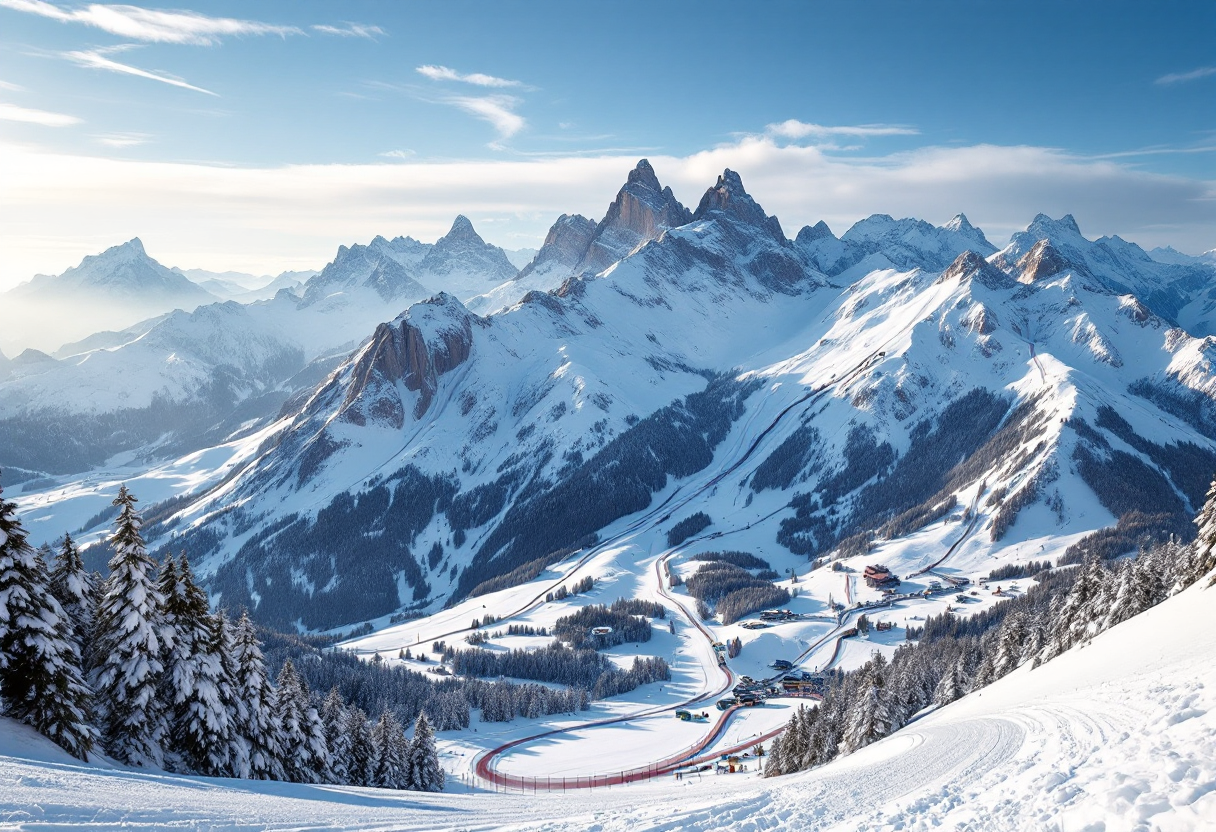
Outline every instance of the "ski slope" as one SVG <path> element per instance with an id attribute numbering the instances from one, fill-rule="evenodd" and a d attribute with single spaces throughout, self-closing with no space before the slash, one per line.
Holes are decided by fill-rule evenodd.
<path id="1" fill-rule="evenodd" d="M 355 788 L 186 778 L 80 764 L 22 726 L 0 721 L 0 823 L 4 828 L 53 829 L 374 829 L 667 830 L 778 829 L 904 830 L 1216 830 L 1216 589 L 1197 586 L 1035 670 L 1024 667 L 973 695 L 924 717 L 887 739 L 821 769 L 767 781 L 750 774 L 663 780 L 572 794 L 492 793 L 466 787 L 457 776 L 444 794 L 397 793 Z"/>

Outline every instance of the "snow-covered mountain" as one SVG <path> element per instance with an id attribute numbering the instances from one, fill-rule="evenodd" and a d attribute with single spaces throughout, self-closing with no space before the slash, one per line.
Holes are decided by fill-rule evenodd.
<path id="1" fill-rule="evenodd" d="M 875 216 L 844 236 L 791 242 L 746 191 L 738 175 L 726 170 L 683 225 L 663 230 L 600 273 L 570 277 L 554 293 L 533 292 L 504 312 L 480 317 L 446 293 L 413 307 L 389 323 L 277 425 L 277 439 L 249 465 L 180 513 L 177 523 L 207 532 L 197 545 L 213 590 L 274 620 L 327 628 L 408 609 L 432 609 L 486 581 L 583 544 L 629 514 L 680 494 L 698 494 L 681 512 L 703 511 L 764 549 L 804 558 L 877 546 L 965 505 L 977 520 L 977 558 L 990 557 L 1011 539 L 1091 532 L 1135 511 L 1157 515 L 1151 528 L 1180 530 L 1199 503 L 1216 460 L 1212 347 L 1130 292 L 1147 269 L 1131 244 L 1084 240 L 1071 221 L 1040 218 L 999 253 L 962 216 L 943 227 Z M 564 216 L 534 262 L 579 269 L 590 250 L 588 221 Z M 884 265 L 838 287 L 841 275 L 869 258 Z M 714 471 L 736 472 L 706 491 L 695 485 Z M 852 266 L 820 256 L 834 239 Z M 621 192 L 644 181 L 648 194 L 662 193 L 642 171 Z M 276 553 L 285 545 L 299 555 L 288 566 Z"/>
<path id="2" fill-rule="evenodd" d="M 144 319 L 176 309 L 192 310 L 217 298 L 179 273 L 162 265 L 147 254 L 138 237 L 96 255 L 86 256 L 79 265 L 56 276 L 40 275 L 0 295 L 6 311 L 6 326 L 0 340 L 6 346 L 17 344 L 48 350 L 101 330 L 124 328 Z"/>
<path id="3" fill-rule="evenodd" d="M 258 430 L 293 395 L 312 388 L 381 323 L 434 292 L 414 277 L 465 285 L 465 298 L 516 274 L 500 249 L 485 244 L 464 217 L 459 217 L 451 233 L 432 246 L 406 237 L 373 239 L 369 245 L 340 246 L 335 259 L 296 291 L 282 289 L 269 300 L 243 304 L 232 301 L 201 306 L 192 312 L 177 311 L 137 323 L 123 330 L 99 332 L 56 351 L 61 360 L 29 361 L 0 386 L 0 426 L 14 439 L 0 450 L 0 464 L 58 473 L 81 472 L 119 452 L 138 450 L 147 459 L 195 449 Z M 173 279 L 186 280 L 183 275 L 164 269 Z"/>
<path id="4" fill-rule="evenodd" d="M 1119 238 L 1085 239 L 1071 218 L 1037 217 L 999 253 L 962 214 L 943 226 L 875 215 L 836 238 L 822 222 L 790 239 L 727 169 L 688 213 L 644 161 L 632 172 L 601 222 L 561 216 L 533 261 L 502 290 L 464 303 L 452 293 L 410 298 L 443 263 L 451 276 L 473 262 L 508 275 L 501 250 L 490 250 L 462 218 L 433 248 L 404 237 L 344 249 L 301 293 L 212 315 L 229 334 L 217 352 L 204 349 L 206 322 L 165 321 L 129 345 L 0 384 L 3 413 L 23 408 L 27 434 L 48 417 L 34 402 L 73 408 L 65 393 L 97 366 L 152 368 L 172 354 L 182 372 L 146 371 L 140 408 L 205 401 L 202 391 L 225 390 L 244 422 L 214 413 L 206 435 L 225 439 L 238 466 L 193 482 L 196 492 L 148 528 L 159 541 L 181 532 L 215 593 L 278 624 L 328 628 L 405 612 L 431 611 L 517 569 L 526 574 L 597 537 L 605 539 L 647 506 L 674 505 L 649 533 L 658 547 L 672 523 L 702 510 L 720 532 L 790 568 L 827 555 L 864 553 L 966 516 L 967 545 L 958 550 L 977 568 L 1032 539 L 1072 539 L 1119 522 L 1111 546 L 1130 545 L 1155 534 L 1186 531 L 1216 465 L 1216 378 L 1209 301 L 1216 271 L 1201 264 L 1162 264 Z M 246 355 L 220 385 L 214 363 L 221 354 Z M 333 357 L 341 339 L 362 345 L 344 361 Z M 557 281 L 558 289 L 527 291 L 527 280 Z"/>
<path id="5" fill-rule="evenodd" d="M 910 219 L 895 220 L 887 215 L 874 215 L 855 224 L 839 239 L 823 221 L 799 230 L 795 243 L 818 269 L 828 275 L 860 276 L 873 270 L 883 268 L 940 270 L 945 268 L 961 253 L 969 250 L 986 257 L 996 251 L 980 230 L 971 225 L 964 214 L 959 214 L 943 226 L 936 227 L 922 220 Z"/>
<path id="6" fill-rule="evenodd" d="M 304 282 L 318 273 L 314 270 L 285 271 L 276 276 L 265 275 L 259 276 L 235 271 L 216 272 L 200 269 L 181 269 L 174 266 L 173 271 L 183 275 L 216 297 L 222 300 L 233 300 L 244 303 L 270 299 L 282 289 L 296 290 L 302 286 Z"/>

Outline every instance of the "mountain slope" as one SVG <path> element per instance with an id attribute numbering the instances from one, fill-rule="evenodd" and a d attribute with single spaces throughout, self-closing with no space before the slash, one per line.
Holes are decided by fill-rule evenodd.
<path id="1" fill-rule="evenodd" d="M 18 344 L 52 350 L 64 343 L 104 329 L 121 329 L 144 319 L 180 308 L 188 311 L 218 299 L 182 275 L 162 265 L 147 254 L 140 239 L 135 238 L 97 255 L 86 256 L 80 264 L 57 276 L 40 275 L 0 295 L 6 310 L 6 326 L 0 340 L 3 345 Z"/>
<path id="2" fill-rule="evenodd" d="M 1127 297 L 1068 268 L 1026 284 L 997 267 L 1009 259 L 964 252 L 945 268 L 878 269 L 841 291 L 832 287 L 744 190 L 738 176 L 728 170 L 707 192 L 689 224 L 668 230 L 597 277 L 572 278 L 553 295 L 532 294 L 507 312 L 479 318 L 449 295 L 421 304 L 385 327 L 282 425 L 281 440 L 254 464 L 181 515 L 208 531 L 205 569 L 229 601 L 254 604 L 270 620 L 327 628 L 404 609 L 431 609 L 505 573 L 604 535 L 626 516 L 681 493 L 685 515 L 701 507 L 713 519 L 802 558 L 865 552 L 969 506 L 975 531 L 959 556 L 977 565 L 1011 542 L 1035 535 L 1081 535 L 1139 510 L 1157 519 L 1128 526 L 1125 543 L 1184 527 L 1216 465 L 1216 434 L 1173 402 L 1209 396 L 1215 382 L 1205 345 Z M 881 222 L 867 225 L 901 229 L 876 256 L 941 262 L 942 240 L 976 239 L 961 220 L 945 231 Z M 279 517 L 275 525 L 250 528 L 245 513 Z M 273 554 L 284 545 L 304 555 L 288 567 Z M 728 490 L 708 480 L 714 472 L 736 472 Z"/>

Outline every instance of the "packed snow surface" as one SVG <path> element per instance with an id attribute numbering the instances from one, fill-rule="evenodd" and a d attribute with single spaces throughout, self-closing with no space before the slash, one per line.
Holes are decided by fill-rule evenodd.
<path id="1" fill-rule="evenodd" d="M 752 773 L 659 781 L 574 794 L 495 794 L 468 784 L 466 762 L 450 752 L 444 756 L 452 778 L 447 793 L 433 794 L 169 776 L 77 763 L 26 728 L 6 720 L 0 724 L 0 822 L 9 828 L 357 829 L 704 830 L 739 829 L 1216 830 L 1216 628 L 1211 627 L 1216 590 L 1198 585 L 1035 670 L 1028 666 L 853 755 L 816 770 L 767 781 Z"/>

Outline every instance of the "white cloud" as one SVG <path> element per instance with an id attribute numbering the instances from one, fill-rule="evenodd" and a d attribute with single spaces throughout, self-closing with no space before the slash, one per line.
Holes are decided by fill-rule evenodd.
<path id="1" fill-rule="evenodd" d="M 35 109 L 31 109 L 5 103 L 0 103 L 0 120 L 34 124 L 51 127 L 59 127 L 70 126 L 81 123 L 81 119 L 74 116 Z"/>
<path id="2" fill-rule="evenodd" d="M 106 146 L 116 148 L 123 148 L 137 146 L 149 143 L 152 137 L 148 134 L 119 132 L 115 133 L 98 134 L 93 136 L 95 141 Z"/>
<path id="3" fill-rule="evenodd" d="M 258 35 L 282 35 L 303 34 L 297 27 L 276 25 L 248 20 L 209 17 L 191 11 L 146 9 L 129 5 L 90 4 L 82 7 L 69 9 L 40 0 L 0 0 L 0 7 L 33 14 L 67 23 L 78 23 L 100 29 L 120 37 L 149 42 L 200 45 L 215 45 L 225 36 Z"/>
<path id="4" fill-rule="evenodd" d="M 409 159 L 415 156 L 415 152 L 407 149 L 395 149 L 378 154 L 382 157 L 401 160 Z"/>
<path id="5" fill-rule="evenodd" d="M 342 37 L 357 37 L 372 40 L 387 34 L 380 26 L 346 22 L 343 27 L 322 24 L 314 25 L 310 28 L 319 33 Z"/>
<path id="6" fill-rule="evenodd" d="M 825 126 L 791 119 L 783 122 L 768 125 L 765 131 L 767 135 L 789 139 L 800 139 L 809 137 L 822 138 L 837 136 L 868 137 L 903 135 L 919 135 L 919 130 L 905 126 L 876 124 L 851 126 Z"/>
<path id="7" fill-rule="evenodd" d="M 181 79 L 166 74 L 153 72 L 111 60 L 103 55 L 100 49 L 90 51 L 74 51 L 63 53 L 63 57 L 83 67 L 108 71 L 135 76 L 218 97 L 217 93 L 188 83 Z"/>
<path id="8" fill-rule="evenodd" d="M 1200 67 L 1188 72 L 1175 74 L 1167 74 L 1156 79 L 1155 83 L 1159 85 L 1170 85 L 1178 83 L 1183 83 L 1208 77 L 1216 74 L 1216 66 Z"/>
<path id="9" fill-rule="evenodd" d="M 25 88 L 19 85 L 9 82 L 0 80 L 0 90 L 19 92 L 25 91 Z"/>
<path id="10" fill-rule="evenodd" d="M 525 119 L 512 110 L 521 102 L 513 96 L 494 95 L 480 97 L 469 97 L 455 96 L 446 101 L 476 117 L 491 123 L 502 139 L 509 138 L 519 132 L 526 124 Z"/>
<path id="11" fill-rule="evenodd" d="M 432 65 L 424 65 L 416 68 L 417 72 L 432 80 L 441 81 L 454 81 L 466 83 L 478 86 L 498 88 L 523 86 L 521 82 L 480 73 L 463 74 L 446 66 Z"/>
<path id="12" fill-rule="evenodd" d="M 454 215 L 464 213 L 480 226 L 494 219 L 494 242 L 514 248 L 538 243 L 558 214 L 577 212 L 597 219 L 638 158 L 634 155 L 463 162 L 387 161 L 377 164 L 241 168 L 56 154 L 15 145 L 1 145 L 0 158 L 0 286 L 11 285 L 36 273 L 56 273 L 110 244 L 138 235 L 155 247 L 161 260 L 184 266 L 271 274 L 286 268 L 318 268 L 332 258 L 337 245 L 368 240 L 376 234 L 434 239 L 446 232 Z M 1041 211 L 1053 216 L 1074 213 L 1087 237 L 1115 233 L 1148 247 L 1170 244 L 1183 251 L 1201 252 L 1216 246 L 1216 183 L 1141 172 L 1112 160 L 1092 160 L 1045 148 L 988 146 L 930 148 L 862 160 L 835 158 L 815 148 L 783 146 L 770 139 L 754 137 L 685 157 L 649 156 L 663 184 L 670 184 L 682 201 L 693 206 L 725 166 L 739 171 L 750 192 L 791 236 L 802 226 L 824 218 L 838 235 L 859 219 L 873 213 L 920 217 L 939 224 L 962 210 L 999 245 Z"/>

